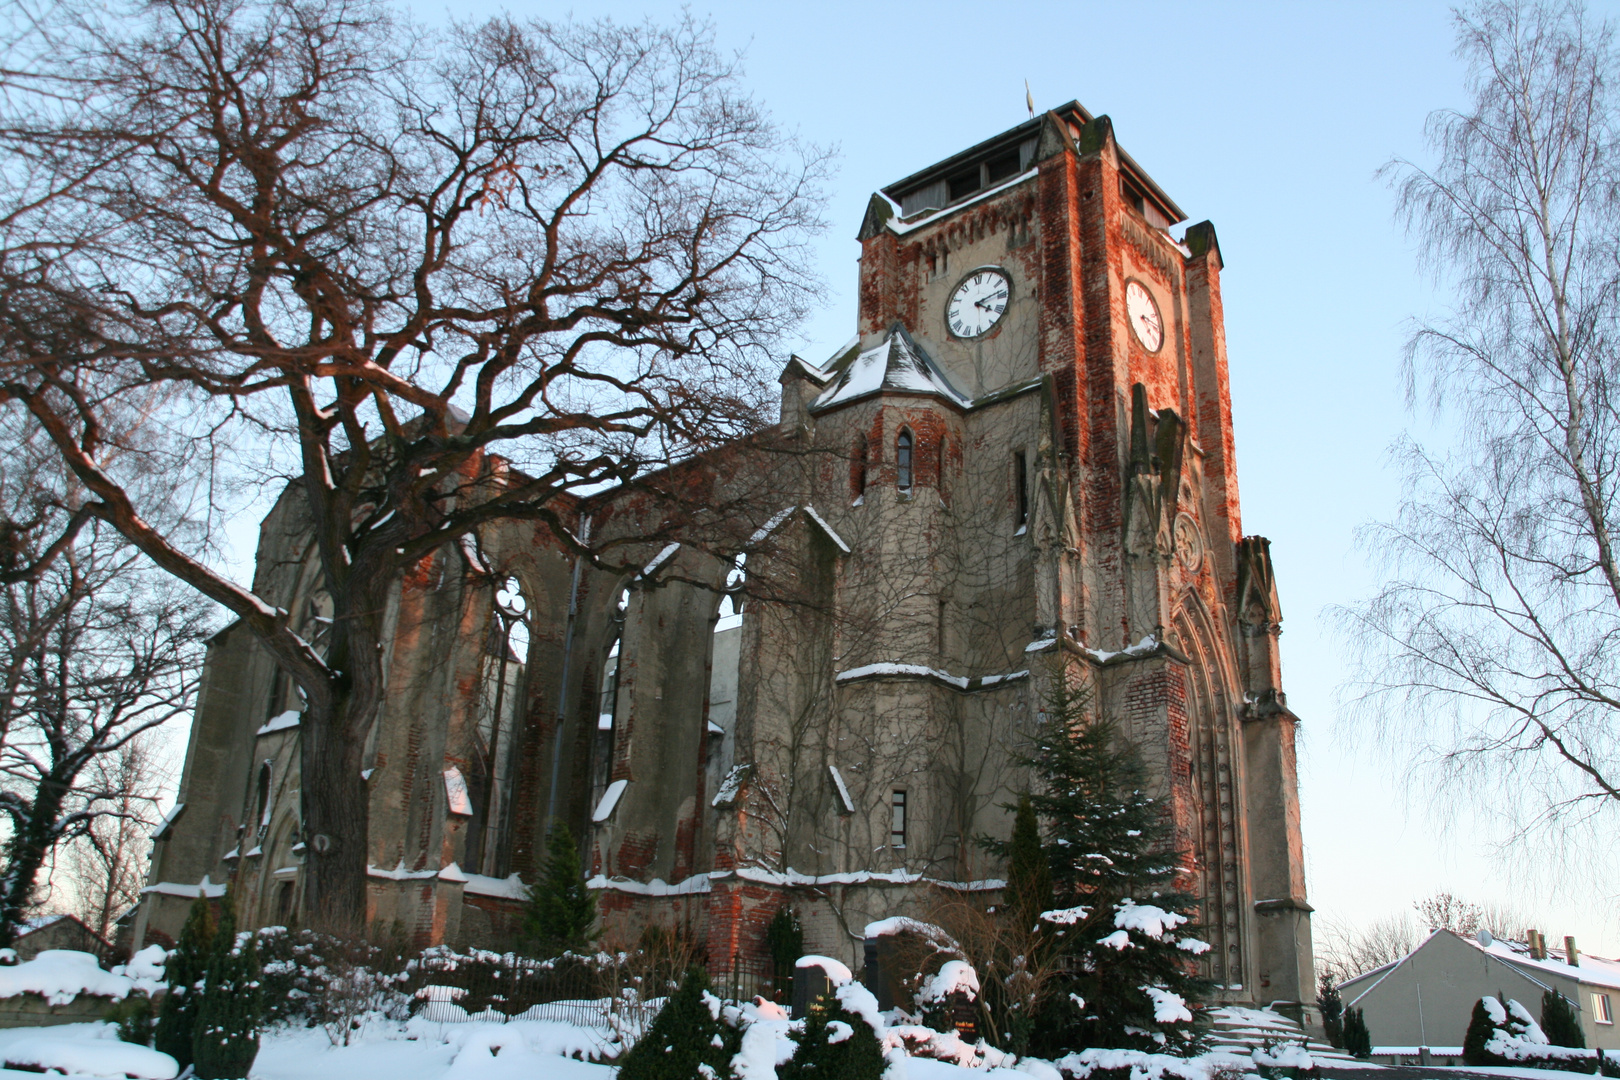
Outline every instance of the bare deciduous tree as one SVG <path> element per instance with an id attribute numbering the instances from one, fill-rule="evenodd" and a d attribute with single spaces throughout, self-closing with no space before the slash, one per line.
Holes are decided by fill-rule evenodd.
<path id="1" fill-rule="evenodd" d="M 116 793 L 107 803 L 108 813 L 97 815 L 86 827 L 83 834 L 66 852 L 65 867 L 71 891 L 70 911 L 87 927 L 110 944 L 114 941 L 117 922 L 141 897 L 151 845 L 150 835 L 159 821 L 158 801 L 165 783 L 149 739 L 137 738 L 97 760 L 92 767 L 95 777 L 93 788 Z"/>
<path id="2" fill-rule="evenodd" d="M 1444 929 L 1465 936 L 1474 936 L 1482 929 L 1506 940 L 1525 940 L 1525 930 L 1537 925 L 1537 919 L 1515 902 L 1495 900 L 1476 904 L 1445 890 L 1413 902 L 1410 910 L 1393 912 L 1359 925 L 1326 918 L 1318 921 L 1317 957 L 1322 969 L 1338 982 L 1396 961 L 1411 953 L 1432 930 Z"/>
<path id="3" fill-rule="evenodd" d="M 126 541 L 106 524 L 94 521 L 42 574 L 7 587 L 0 619 L 6 641 L 27 642 L 28 653 L 13 662 L 17 671 L 5 704 L 12 721 L 0 749 L 0 810 L 10 825 L 0 877 L 0 943 L 9 944 L 34 901 L 38 875 L 45 862 L 63 843 L 92 842 L 100 820 L 131 816 L 130 777 L 119 762 L 141 735 L 188 712 L 193 705 L 207 629 L 200 597 L 168 594 Z"/>
<path id="4" fill-rule="evenodd" d="M 1458 50 L 1469 66 L 1470 108 L 1432 114 L 1427 130 L 1435 165 L 1392 162 L 1400 212 L 1454 303 L 1448 316 L 1419 326 L 1408 357 L 1409 397 L 1427 396 L 1459 432 L 1455 452 L 1437 453 L 1409 439 L 1396 447 L 1407 489 L 1396 520 L 1371 527 L 1366 545 L 1387 562 L 1387 582 L 1372 599 L 1343 614 L 1362 648 L 1357 700 L 1363 715 L 1406 736 L 1398 743 L 1431 769 L 1436 789 L 1480 808 L 1477 782 L 1491 780 L 1492 807 L 1506 812 L 1519 832 L 1557 821 L 1576 822 L 1620 807 L 1620 557 L 1615 533 L 1620 457 L 1620 371 L 1616 333 L 1620 302 L 1620 162 L 1613 91 L 1616 74 L 1610 28 L 1594 24 L 1573 4 L 1505 0 L 1480 4 L 1457 16 Z"/>
<path id="5" fill-rule="evenodd" d="M 538 521 L 579 557 L 614 562 L 569 528 L 575 494 L 617 482 L 713 517 L 703 493 L 665 490 L 686 474 L 658 469 L 760 427 L 768 347 L 799 318 L 813 290 L 802 241 L 817 227 L 825 155 L 796 147 L 738 88 L 738 64 L 717 54 L 707 27 L 491 20 L 434 33 L 411 27 L 378 2 L 167 0 L 113 9 L 83 3 L 38 24 L 10 78 L 0 137 L 13 186 L 0 213 L 7 230 L 0 265 L 0 398 L 25 406 L 90 493 L 86 511 L 114 525 L 158 565 L 238 617 L 302 691 L 303 826 L 310 835 L 308 901 L 327 926 L 354 925 L 364 910 L 367 814 L 361 755 L 381 699 L 384 617 L 389 591 L 405 569 L 476 546 L 479 527 L 507 517 Z M 286 477 L 302 492 L 333 621 L 323 651 L 298 636 L 298 618 L 186 551 L 150 518 L 106 453 L 105 407 L 163 386 L 163 417 L 219 475 Z M 660 511 L 610 533 L 623 546 L 673 534 L 680 516 Z"/>

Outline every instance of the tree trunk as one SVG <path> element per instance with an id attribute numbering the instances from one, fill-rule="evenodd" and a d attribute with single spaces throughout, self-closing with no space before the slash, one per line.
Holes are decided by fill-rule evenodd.
<path id="1" fill-rule="evenodd" d="M 331 675 L 325 694 L 311 694 L 301 727 L 302 815 L 307 865 L 305 907 L 313 926 L 346 936 L 364 931 L 367 919 L 367 889 L 369 797 L 363 773 L 366 739 L 382 705 L 382 612 L 395 577 L 388 563 L 362 555 L 348 571 L 345 590 L 333 589 L 334 613 L 327 664 Z"/>
<path id="2" fill-rule="evenodd" d="M 40 784 L 29 818 L 19 824 L 15 813 L 12 822 L 15 832 L 7 847 L 5 876 L 0 879 L 0 947 L 11 948 L 31 903 L 38 873 L 55 839 L 55 826 L 61 810 L 62 794 L 70 785 L 51 775 Z"/>
<path id="3" fill-rule="evenodd" d="M 344 718 L 340 713 L 323 724 L 308 716 L 302 734 L 302 789 L 306 874 L 305 907 L 313 927 L 341 935 L 353 935 L 365 925 L 368 823 L 368 802 L 365 782 L 361 775 L 364 741 L 336 736 L 333 729 L 341 729 Z"/>

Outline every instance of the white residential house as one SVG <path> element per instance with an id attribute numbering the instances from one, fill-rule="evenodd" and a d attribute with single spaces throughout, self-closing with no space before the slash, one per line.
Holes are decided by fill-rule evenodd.
<path id="1" fill-rule="evenodd" d="M 1613 1019 L 1620 1004 L 1620 962 L 1581 954 L 1570 937 L 1563 949 L 1549 949 L 1536 931 L 1530 931 L 1531 944 L 1495 939 L 1487 930 L 1471 938 L 1445 930 L 1435 930 L 1406 957 L 1343 982 L 1339 987 L 1346 1008 L 1362 1008 L 1377 1057 L 1415 1055 L 1422 1046 L 1438 1059 L 1460 1054 L 1474 1004 L 1483 996 L 1498 995 L 1517 1000 L 1539 1018 L 1543 992 L 1552 989 L 1570 1001 L 1578 1012 L 1588 1047 L 1620 1052 L 1620 1034 Z"/>

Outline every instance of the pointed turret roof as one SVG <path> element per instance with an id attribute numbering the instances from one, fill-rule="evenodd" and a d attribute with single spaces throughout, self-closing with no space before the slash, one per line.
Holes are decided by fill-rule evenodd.
<path id="1" fill-rule="evenodd" d="M 869 396 L 889 391 L 938 396 L 959 407 L 966 408 L 971 404 L 970 399 L 954 387 L 940 368 L 914 340 L 900 323 L 895 322 L 880 344 L 859 353 L 843 364 L 832 383 L 811 406 L 812 411 L 820 411 Z"/>

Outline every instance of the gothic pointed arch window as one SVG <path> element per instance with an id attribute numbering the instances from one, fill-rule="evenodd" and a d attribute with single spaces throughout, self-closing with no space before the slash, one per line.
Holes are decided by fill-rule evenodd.
<path id="1" fill-rule="evenodd" d="M 473 740 L 473 797 L 476 818 L 469 836 L 468 864 L 475 872 L 497 876 L 505 876 L 516 747 L 530 643 L 530 607 L 519 579 L 510 576 L 495 587 L 484 666 L 485 674 Z"/>
<path id="2" fill-rule="evenodd" d="M 863 433 L 857 437 L 852 453 L 851 470 L 851 489 L 854 500 L 858 503 L 863 499 L 867 483 L 868 457 L 868 445 L 866 437 Z"/>
<path id="3" fill-rule="evenodd" d="M 257 778 L 255 812 L 255 848 L 261 848 L 268 831 L 273 807 L 271 799 L 271 787 L 274 776 L 274 759 L 266 759 L 261 763 Z"/>
<path id="4" fill-rule="evenodd" d="M 718 634 L 741 626 L 744 610 L 744 587 L 746 583 L 746 552 L 738 555 L 731 569 L 728 573 L 723 594 L 719 603 L 714 631 Z"/>
<path id="5" fill-rule="evenodd" d="M 591 806 L 598 803 L 609 781 L 615 749 L 615 717 L 619 693 L 619 681 L 624 626 L 630 603 L 630 589 L 626 587 L 620 590 L 609 618 L 610 637 L 598 686 L 596 723 L 591 753 Z"/>
<path id="6" fill-rule="evenodd" d="M 947 439 L 943 431 L 939 436 L 935 446 L 935 457 L 934 466 L 936 490 L 941 500 L 946 498 L 946 475 Z"/>
<path id="7" fill-rule="evenodd" d="M 914 437 L 908 428 L 902 428 L 896 438 L 896 486 L 902 492 L 908 492 L 913 488 L 914 474 Z"/>

